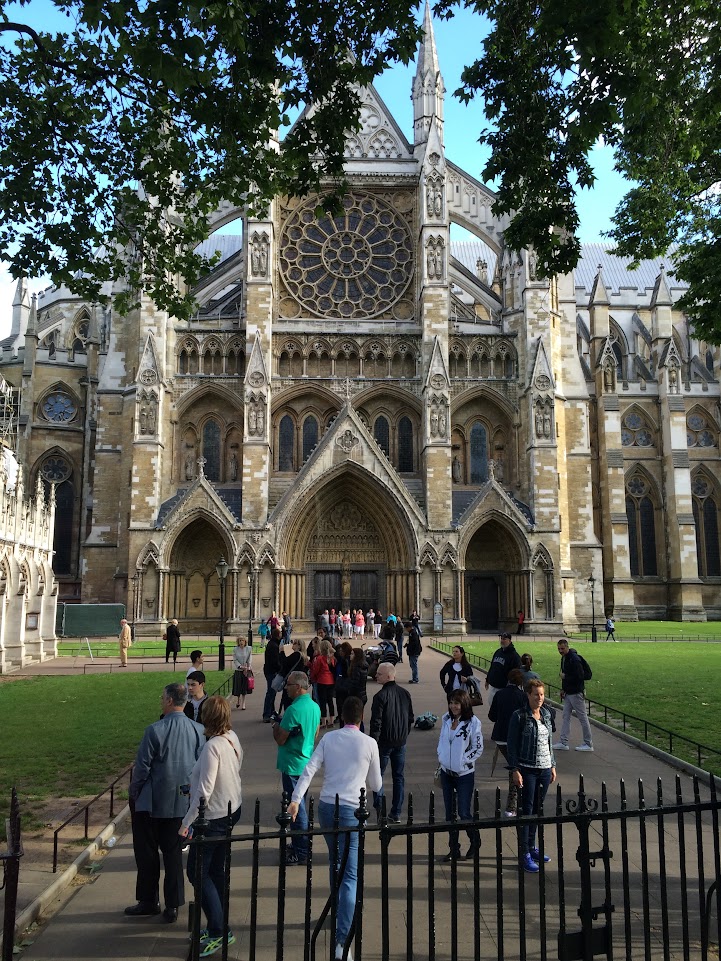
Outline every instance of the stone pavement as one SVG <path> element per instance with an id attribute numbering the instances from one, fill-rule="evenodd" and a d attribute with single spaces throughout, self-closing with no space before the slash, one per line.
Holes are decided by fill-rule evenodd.
<path id="1" fill-rule="evenodd" d="M 101 859 L 102 869 L 83 879 L 59 912 L 28 937 L 34 942 L 23 951 L 23 961 L 74 961 L 85 958 L 122 960 L 128 958 L 176 961 L 187 956 L 187 910 L 182 911 L 179 924 L 167 925 L 157 918 L 132 919 L 123 916 L 123 907 L 134 903 L 135 874 L 131 840 L 128 833 Z M 666 799 L 674 793 L 675 768 L 610 734 L 594 730 L 595 754 L 568 753 L 558 756 L 559 780 L 567 797 L 577 790 L 579 774 L 583 774 L 586 793 L 600 799 L 602 781 L 607 785 L 609 808 L 618 807 L 619 779 L 624 778 L 629 789 L 629 807 L 635 807 L 637 780 L 642 779 L 647 789 L 647 803 L 659 777 L 663 779 Z M 261 824 L 273 831 L 281 793 L 280 778 L 275 768 L 276 752 L 269 727 L 260 720 L 264 680 L 259 676 L 257 692 L 248 698 L 248 711 L 233 710 L 233 722 L 244 749 L 243 776 L 244 804 L 236 834 L 251 830 L 254 800 L 260 798 Z M 436 766 L 438 727 L 433 731 L 411 731 L 406 762 L 406 791 L 414 796 L 416 822 L 424 821 Z M 273 881 L 278 850 L 261 849 L 262 882 L 259 890 L 257 958 L 275 958 L 277 890 Z M 231 894 L 231 923 L 239 939 L 228 951 L 231 959 L 248 958 L 247 929 L 250 910 L 248 857 L 245 851 L 235 855 Z M 475 775 L 482 817 L 492 817 L 497 786 L 504 794 L 508 776 L 501 759 L 492 775 L 493 748 L 486 706 L 476 709 L 483 723 L 486 750 Z M 416 715 L 429 710 L 441 715 L 446 702 L 437 675 L 446 658 L 425 646 L 420 662 L 421 683 L 410 688 Z M 405 842 L 398 838 L 391 861 L 390 888 L 401 928 L 407 887 Z M 377 928 L 369 912 L 364 921 L 364 958 L 380 957 Z M 289 899 L 302 899 L 305 886 L 305 871 L 289 872 Z M 286 927 L 287 958 L 302 958 L 295 924 Z M 324 895 L 326 854 L 321 843 L 313 882 Z M 504 848 L 512 864 L 515 857 L 515 831 L 504 831 Z M 378 835 L 374 832 L 368 836 L 369 865 L 377 865 Z M 491 869 L 496 863 L 492 843 L 483 845 L 480 861 Z M 437 869 L 440 890 L 448 886 L 449 872 L 447 866 Z M 680 774 L 685 800 L 692 797 L 690 777 Z M 398 667 L 398 682 L 405 684 L 410 673 L 406 662 Z M 571 743 L 580 743 L 580 727 L 574 720 Z M 574 847 L 565 856 L 575 871 Z M 378 686 L 369 681 L 368 694 L 371 699 Z M 439 838 L 435 853 L 443 853 L 444 845 Z M 322 898 L 314 899 L 314 918 Z M 318 777 L 310 790 L 317 792 L 320 784 Z M 390 789 L 390 771 L 386 772 L 386 787 Z M 665 830 L 673 833 L 673 824 L 666 823 Z M 494 889 L 487 893 L 493 907 Z M 469 945 L 466 940 L 463 956 L 468 956 Z M 323 940 L 322 949 L 328 957 L 328 947 Z M 414 863 L 424 859 L 414 853 Z M 185 896 L 192 897 L 189 884 Z"/>

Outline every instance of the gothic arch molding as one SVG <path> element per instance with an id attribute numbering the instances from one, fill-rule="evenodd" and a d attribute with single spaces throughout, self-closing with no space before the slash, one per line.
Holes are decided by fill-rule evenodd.
<path id="1" fill-rule="evenodd" d="M 231 531 L 226 528 L 219 517 L 205 508 L 197 507 L 179 517 L 170 524 L 165 537 L 160 555 L 160 566 L 168 569 L 171 565 L 174 552 L 180 539 L 188 528 L 198 521 L 204 521 L 219 535 L 223 543 L 224 555 L 228 559 L 235 555 L 235 548 Z"/>
<path id="2" fill-rule="evenodd" d="M 241 397 L 236 393 L 223 385 L 215 382 L 211 384 L 201 384 L 193 388 L 179 398 L 176 404 L 176 411 L 180 417 L 197 401 L 208 396 L 217 395 L 220 400 L 228 404 L 242 416 L 243 402 Z"/>
<path id="3" fill-rule="evenodd" d="M 530 560 L 530 546 L 524 533 L 514 521 L 496 509 L 484 510 L 481 506 L 481 513 L 469 520 L 466 525 L 459 544 L 458 555 L 461 560 L 461 566 L 465 568 L 468 562 L 468 549 L 471 542 L 478 532 L 485 526 L 491 522 L 496 522 L 507 536 L 516 556 L 517 567 L 528 568 Z"/>
<path id="4" fill-rule="evenodd" d="M 466 404 L 473 401 L 482 399 L 487 400 L 498 406 L 498 407 L 509 419 L 512 424 L 517 414 L 515 407 L 502 394 L 490 387 L 484 384 L 480 384 L 465 390 L 461 391 L 452 398 L 451 403 L 451 418 L 455 415 L 456 411 Z"/>

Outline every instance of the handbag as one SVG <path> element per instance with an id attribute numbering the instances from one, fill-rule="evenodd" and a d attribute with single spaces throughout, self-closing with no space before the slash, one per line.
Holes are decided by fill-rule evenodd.
<path id="1" fill-rule="evenodd" d="M 483 702 L 480 686 L 477 679 L 472 675 L 471 675 L 464 678 L 464 686 L 469 696 L 472 706 L 481 706 Z"/>
<path id="2" fill-rule="evenodd" d="M 285 685 L 285 678 L 283 674 L 278 673 L 271 679 L 271 688 L 274 692 L 278 693 L 282 691 Z"/>
<path id="3" fill-rule="evenodd" d="M 253 692 L 255 685 L 254 676 L 252 670 L 249 670 L 246 675 L 246 687 L 247 693 Z"/>

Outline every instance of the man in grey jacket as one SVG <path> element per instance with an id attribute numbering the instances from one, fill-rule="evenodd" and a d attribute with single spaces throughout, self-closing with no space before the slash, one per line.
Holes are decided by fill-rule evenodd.
<path id="1" fill-rule="evenodd" d="M 178 832 L 188 808 L 191 771 L 205 743 L 204 727 L 183 714 L 188 692 L 184 684 L 174 683 L 166 686 L 161 696 L 163 717 L 147 727 L 138 750 L 129 795 L 132 815 L 133 845 L 137 869 L 136 892 L 137 904 L 126 908 L 124 913 L 131 916 L 159 915 L 160 851 L 163 856 L 164 872 L 164 918 L 169 922 L 177 921 L 178 907 L 184 904 L 184 885 L 182 855 L 182 840 Z"/>

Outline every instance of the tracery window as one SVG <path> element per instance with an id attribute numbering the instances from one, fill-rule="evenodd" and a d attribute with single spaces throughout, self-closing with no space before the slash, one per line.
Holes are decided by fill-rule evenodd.
<path id="1" fill-rule="evenodd" d="M 72 556 L 75 498 L 71 466 L 63 456 L 54 454 L 46 458 L 40 468 L 40 474 L 45 484 L 46 496 L 49 496 L 50 483 L 55 485 L 54 554 L 52 562 L 53 569 L 56 575 L 68 575 L 72 573 Z"/>
<path id="2" fill-rule="evenodd" d="M 390 457 L 390 437 L 389 422 L 383 415 L 376 419 L 374 426 L 374 438 L 389 459 Z"/>
<path id="3" fill-rule="evenodd" d="M 687 416 L 687 443 L 688 447 L 712 447 L 716 446 L 716 440 L 715 431 L 712 430 L 710 420 L 706 415 L 698 411 L 694 411 Z"/>
<path id="4" fill-rule="evenodd" d="M 205 424 L 203 428 L 203 457 L 206 462 L 204 466 L 204 472 L 209 481 L 219 482 L 221 479 L 220 475 L 221 469 L 221 431 L 219 423 L 213 419 L 209 419 Z"/>
<path id="5" fill-rule="evenodd" d="M 719 540 L 719 501 L 709 480 L 702 474 L 697 474 L 692 481 L 692 506 L 695 523 L 699 575 L 708 577 L 721 576 L 721 556 Z"/>
<path id="6" fill-rule="evenodd" d="M 48 394 L 42 401 L 40 407 L 42 415 L 48 422 L 59 424 L 72 422 L 77 417 L 77 407 L 71 396 L 66 392 L 62 390 L 55 390 Z"/>
<path id="7" fill-rule="evenodd" d="M 478 421 L 473 424 L 470 434 L 470 484 L 477 484 L 485 483 L 488 478 L 488 445 L 486 427 Z"/>
<path id="8" fill-rule="evenodd" d="M 656 547 L 655 508 L 650 496 L 650 486 L 642 475 L 634 473 L 626 483 L 626 512 L 627 516 L 631 575 L 637 577 L 658 575 L 658 568 Z"/>
<path id="9" fill-rule="evenodd" d="M 290 472 L 295 469 L 294 460 L 295 432 L 294 423 L 292 417 L 286 414 L 281 420 L 279 427 L 278 458 L 278 470 L 284 472 Z"/>
<path id="10" fill-rule="evenodd" d="M 636 411 L 631 411 L 624 416 L 622 423 L 622 432 L 621 430 L 622 444 L 625 447 L 652 447 L 654 443 L 653 434 L 648 424 L 643 416 Z"/>
<path id="11" fill-rule="evenodd" d="M 303 464 L 309 458 L 318 441 L 318 421 L 314 416 L 310 415 L 305 420 L 303 424 Z"/>
<path id="12" fill-rule="evenodd" d="M 402 473 L 412 473 L 414 469 L 413 442 L 413 427 L 410 418 L 403 416 L 398 423 L 398 470 Z"/>

